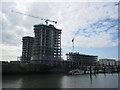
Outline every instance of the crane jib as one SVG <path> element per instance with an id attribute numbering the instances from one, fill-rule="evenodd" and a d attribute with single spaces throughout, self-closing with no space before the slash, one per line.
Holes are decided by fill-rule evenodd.
<path id="1" fill-rule="evenodd" d="M 11 10 L 11 12 L 17 13 L 23 15 L 29 16 L 34 18 L 38 18 L 45 21 L 47 25 L 49 20 L 50 23 L 51 22 L 55 22 L 53 23 L 57 24 L 57 21 L 54 21 L 47 19 L 42 18 L 28 14 L 19 12 L 17 11 Z"/>

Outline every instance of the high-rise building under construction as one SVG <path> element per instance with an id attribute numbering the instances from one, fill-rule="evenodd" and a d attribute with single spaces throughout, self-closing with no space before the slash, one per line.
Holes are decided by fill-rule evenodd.
<path id="1" fill-rule="evenodd" d="M 52 25 L 37 24 L 39 25 L 34 25 L 34 32 L 35 34 L 33 48 L 32 52 L 32 56 L 31 60 L 33 61 L 48 60 L 61 60 L 61 30 L 56 28 Z"/>
<path id="2" fill-rule="evenodd" d="M 29 63 L 31 59 L 32 51 L 33 44 L 34 40 L 34 38 L 29 36 L 26 36 L 22 38 L 22 43 L 23 41 L 22 46 L 22 53 L 21 62 L 25 63 Z"/>

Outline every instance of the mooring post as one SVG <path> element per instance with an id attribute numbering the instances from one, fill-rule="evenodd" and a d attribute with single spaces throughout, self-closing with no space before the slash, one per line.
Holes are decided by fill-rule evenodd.
<path id="1" fill-rule="evenodd" d="M 91 68 L 91 64 L 90 67 L 90 74 L 92 74 Z"/>

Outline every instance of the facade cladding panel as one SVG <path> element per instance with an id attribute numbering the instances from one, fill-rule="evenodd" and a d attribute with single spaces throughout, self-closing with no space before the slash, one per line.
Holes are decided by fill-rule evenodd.
<path id="1" fill-rule="evenodd" d="M 31 60 L 33 61 L 34 60 L 38 61 L 43 60 L 61 60 L 61 31 L 60 29 L 56 29 L 53 25 L 46 25 L 40 24 L 38 25 L 34 25 L 34 29 L 35 37 L 33 47 L 32 56 Z"/>
<path id="2" fill-rule="evenodd" d="M 33 44 L 34 40 L 34 38 L 29 36 L 26 36 L 22 38 L 22 43 L 23 41 L 22 45 L 23 43 L 22 48 L 22 54 L 21 61 L 25 63 L 29 63 L 31 59 L 32 51 Z"/>
<path id="3" fill-rule="evenodd" d="M 98 57 L 99 56 L 97 56 L 90 55 L 80 54 L 76 52 L 77 53 L 70 52 L 66 54 L 68 62 L 69 61 L 71 61 L 78 62 L 80 66 L 86 66 L 95 65 L 97 61 Z"/>

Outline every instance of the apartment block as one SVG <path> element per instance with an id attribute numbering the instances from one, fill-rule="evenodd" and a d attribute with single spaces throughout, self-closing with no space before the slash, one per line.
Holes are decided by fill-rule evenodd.
<path id="1" fill-rule="evenodd" d="M 33 44 L 34 40 L 34 38 L 29 36 L 26 36 L 22 38 L 22 53 L 21 62 L 24 63 L 29 63 L 31 59 L 32 51 Z"/>
<path id="2" fill-rule="evenodd" d="M 61 60 L 61 30 L 56 28 L 52 25 L 51 25 L 37 24 L 39 25 L 34 25 L 34 32 L 35 36 L 34 37 L 34 41 L 32 53 L 32 59 L 31 57 L 32 62 L 36 61 L 36 62 L 38 61 L 39 62 L 43 60 Z"/>

